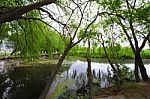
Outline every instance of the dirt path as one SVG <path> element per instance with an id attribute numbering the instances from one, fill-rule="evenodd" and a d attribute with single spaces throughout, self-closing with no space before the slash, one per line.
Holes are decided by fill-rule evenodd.
<path id="1" fill-rule="evenodd" d="M 129 84 L 122 88 L 122 91 L 118 92 L 116 92 L 116 93 L 112 91 L 112 88 L 107 88 L 100 91 L 98 96 L 95 96 L 94 99 L 150 99 L 150 81 L 146 82 L 144 82 L 136 84 L 136 83 Z"/>
<path id="2" fill-rule="evenodd" d="M 126 99 L 124 95 L 116 95 L 112 96 L 98 96 L 93 99 Z"/>

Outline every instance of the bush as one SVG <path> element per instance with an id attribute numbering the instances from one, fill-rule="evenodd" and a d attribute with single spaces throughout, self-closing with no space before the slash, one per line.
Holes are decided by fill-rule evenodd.
<path id="1" fill-rule="evenodd" d="M 133 71 L 132 71 L 127 67 L 123 65 L 120 65 L 116 64 L 117 70 L 117 71 L 112 73 L 114 74 L 109 78 L 109 82 L 116 85 L 117 90 L 120 90 L 122 85 L 127 81 L 129 81 L 133 80 L 134 75 Z"/>
<path id="2" fill-rule="evenodd" d="M 148 50 L 143 50 L 141 53 L 142 58 L 149 59 L 150 59 L 150 50 L 146 49 Z"/>

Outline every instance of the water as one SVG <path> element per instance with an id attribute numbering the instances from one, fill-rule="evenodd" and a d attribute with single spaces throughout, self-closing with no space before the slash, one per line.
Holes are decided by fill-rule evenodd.
<path id="1" fill-rule="evenodd" d="M 9 43 L 7 40 L 3 40 L 1 44 L 0 45 L 0 53 L 12 52 L 13 50 L 14 49 L 8 46 L 12 45 L 10 44 Z"/>
<path id="2" fill-rule="evenodd" d="M 75 79 L 75 81 L 76 79 L 75 84 L 76 82 L 77 81 L 79 85 L 82 85 L 83 84 L 82 80 L 83 81 L 83 79 L 80 80 L 79 78 L 81 77 L 79 76 L 84 74 L 85 76 L 87 73 L 87 62 L 78 60 L 77 61 L 73 63 L 70 67 L 68 71 L 63 72 L 61 75 L 62 78 L 59 78 L 55 80 L 50 88 L 50 90 L 48 94 L 49 95 L 53 93 L 57 85 L 62 82 L 65 82 L 65 78 L 66 79 L 68 78 L 74 80 L 74 79 L 72 79 L 72 75 L 76 74 L 77 75 Z M 101 75 L 101 79 L 102 77 L 100 84 L 100 85 L 102 88 L 110 85 L 107 84 L 109 84 L 107 80 L 108 71 L 112 72 L 111 71 L 111 66 L 107 63 L 103 63 L 93 62 L 92 61 L 91 66 L 92 71 L 95 71 L 96 76 L 100 71 Z M 134 71 L 134 65 L 133 61 L 129 61 L 129 63 L 123 62 L 119 64 L 121 64 L 126 66 L 131 70 L 129 71 Z M 146 62 L 145 63 L 145 67 L 147 71 L 149 78 L 150 76 L 150 60 Z M 74 83 L 70 86 L 69 85 L 66 87 L 70 88 L 74 87 Z M 78 86 L 75 85 L 75 90 L 76 90 Z M 83 83 L 87 83 L 87 81 L 86 81 Z M 64 90 L 65 93 L 65 90 L 63 88 L 61 89 Z M 102 76 L 103 75 L 105 76 Z"/>
<path id="3" fill-rule="evenodd" d="M 0 72 L 4 72 L 5 70 L 4 66 L 5 62 L 3 61 L 1 62 L 0 63 Z"/>
<path id="4" fill-rule="evenodd" d="M 45 85 L 46 81 L 46 76 L 47 78 L 50 74 L 51 75 L 52 68 L 53 66 L 46 65 L 34 67 L 23 67 L 19 68 L 17 67 L 9 68 L 5 68 L 5 62 L 0 62 L 0 99 L 38 99 L 38 98 L 42 91 Z"/>
<path id="5" fill-rule="evenodd" d="M 46 82 L 46 78 L 50 75 L 52 70 L 53 70 L 52 66 L 46 65 L 42 65 L 34 67 L 20 67 L 7 68 L 4 66 L 6 62 L 2 61 L 0 63 L 0 99 L 38 99 L 38 98 L 42 91 L 44 87 Z M 62 79 L 60 79 L 54 83 L 51 91 L 54 91 L 55 89 L 56 83 L 59 83 L 65 79 L 62 78 L 65 78 L 66 80 L 67 75 L 72 75 L 75 69 L 78 74 L 81 73 L 86 73 L 87 65 L 87 63 L 79 60 L 75 62 L 70 66 L 70 64 L 66 65 L 71 67 L 66 71 L 61 74 Z M 101 72 L 106 73 L 107 73 L 107 69 L 111 69 L 109 64 L 107 63 L 102 63 L 92 62 L 92 70 L 95 70 L 97 73 L 100 69 Z M 145 63 L 145 66 L 147 70 L 149 76 L 150 78 L 150 63 L 149 61 Z M 134 67 L 133 63 L 123 63 L 133 70 L 134 68 Z"/>
<path id="6" fill-rule="evenodd" d="M 72 75 L 74 70 L 76 70 L 77 74 L 82 73 L 86 73 L 87 69 L 87 62 L 82 61 L 78 60 L 74 63 L 73 63 L 68 71 L 68 74 L 71 75 Z M 107 73 L 108 68 L 111 72 L 111 66 L 107 63 L 102 63 L 92 62 L 91 64 L 91 68 L 92 72 L 94 69 L 96 73 L 98 73 L 100 69 L 101 72 Z M 145 67 L 150 78 L 150 60 L 148 64 L 148 62 L 144 64 Z M 124 65 L 131 69 L 132 70 L 134 70 L 134 63 L 125 63 L 121 65 Z"/>

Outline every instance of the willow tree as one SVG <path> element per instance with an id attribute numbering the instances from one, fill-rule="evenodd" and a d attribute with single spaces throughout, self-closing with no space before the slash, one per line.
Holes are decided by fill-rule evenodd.
<path id="1" fill-rule="evenodd" d="M 11 42 L 12 46 L 14 49 L 11 54 L 12 55 L 17 53 L 18 51 L 22 57 L 23 56 L 24 56 L 28 58 L 32 58 L 36 57 L 43 52 L 45 52 L 49 55 L 53 54 L 55 52 L 59 50 L 56 49 L 60 49 L 59 51 L 63 51 L 61 49 L 63 49 L 64 45 L 62 38 L 56 32 L 52 30 L 46 25 L 41 22 L 37 21 L 34 21 L 26 20 L 24 21 L 19 21 L 16 23 L 12 23 L 10 27 L 13 29 L 11 29 L 11 33 L 8 37 L 9 42 Z M 19 28 L 21 29 L 18 29 Z"/>
<path id="2" fill-rule="evenodd" d="M 91 17 L 87 16 L 87 13 L 90 8 L 89 2 L 92 2 L 90 1 L 80 1 L 76 0 L 66 1 L 62 1 L 62 2 L 59 0 L 59 2 L 55 0 L 46 0 L 36 1 L 34 4 L 32 0 L 31 1 L 25 0 L 19 1 L 17 2 L 13 0 L 8 1 L 6 0 L 1 0 L 0 17 L 0 23 L 2 24 L 8 22 L 11 24 L 15 23 L 16 21 L 20 23 L 22 23 L 19 21 L 31 20 L 29 21 L 34 21 L 36 20 L 42 22 L 55 30 L 61 36 L 62 36 L 65 43 L 65 48 L 57 64 L 56 63 L 56 67 L 49 80 L 43 93 L 39 98 L 43 99 L 46 95 L 49 89 L 49 86 L 51 86 L 52 82 L 55 78 L 56 75 L 60 68 L 63 61 L 71 48 L 80 42 L 80 41 L 85 38 L 81 38 L 76 41 L 75 42 L 76 37 L 82 28 L 84 32 L 82 33 L 85 33 L 93 22 L 95 21 L 98 16 L 97 13 L 93 14 Z M 20 25 L 20 27 L 15 29 L 18 29 L 16 30 L 23 29 L 23 31 L 26 31 L 26 26 L 22 25 L 23 23 L 18 25 Z M 86 22 L 87 24 L 84 23 L 85 18 L 91 18 L 92 20 Z M 34 13 L 32 12 L 37 11 L 38 13 L 38 15 L 29 15 L 29 13 Z M 53 21 L 55 25 L 56 23 L 60 29 L 53 27 Z M 52 4 L 53 2 L 53 6 L 48 4 Z M 46 14 L 46 16 L 43 16 L 43 14 Z M 27 42 L 27 41 L 30 42 L 28 40 L 24 40 Z M 43 19 L 46 17 L 48 19 Z M 33 34 L 31 37 L 34 36 Z M 61 13 L 59 12 L 60 10 L 61 12 Z M 32 31 L 32 29 L 29 30 Z M 50 6 L 45 6 L 48 5 Z"/>
<path id="3" fill-rule="evenodd" d="M 144 47 L 147 41 L 150 36 L 149 23 L 149 13 L 146 12 L 150 11 L 150 5 L 148 2 L 133 0 L 130 1 L 126 0 L 122 1 L 124 0 L 97 0 L 98 3 L 102 6 L 103 6 L 103 10 L 106 16 L 105 18 L 104 18 L 107 23 L 104 24 L 114 24 L 117 26 L 118 30 L 117 32 L 121 34 L 123 33 L 126 37 L 127 41 L 128 41 L 135 56 L 135 77 L 137 82 L 138 82 L 140 78 L 139 79 L 138 69 L 139 67 L 142 78 L 146 81 L 147 79 L 148 81 L 148 76 L 141 57 L 140 53 Z M 142 44 L 139 43 L 142 42 Z"/>

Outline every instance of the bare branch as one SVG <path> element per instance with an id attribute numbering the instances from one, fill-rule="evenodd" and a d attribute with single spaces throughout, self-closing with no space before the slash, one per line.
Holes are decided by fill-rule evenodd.
<path id="1" fill-rule="evenodd" d="M 81 17 L 78 25 L 75 31 L 72 39 L 74 39 L 79 29 L 79 28 L 81 25 L 83 18 L 83 16 L 86 6 L 87 8 L 88 2 L 87 3 L 83 10 L 83 13 L 80 6 L 73 0 L 72 0 L 76 5 L 78 7 L 81 14 Z"/>
<path id="2" fill-rule="evenodd" d="M 46 10 L 42 8 L 39 8 L 39 10 L 40 10 L 47 13 L 51 19 L 64 26 L 65 26 L 67 25 L 63 23 L 58 20 L 57 20 Z"/>
<path id="3" fill-rule="evenodd" d="M 144 47 L 147 41 L 148 39 L 149 41 L 150 35 L 150 31 L 144 39 L 140 48 L 139 49 L 140 52 Z"/>
<path id="4" fill-rule="evenodd" d="M 131 38 L 128 33 L 126 29 L 125 28 L 125 27 L 121 21 L 120 17 L 119 19 L 118 17 L 119 23 L 120 25 L 126 35 L 132 49 L 135 54 L 135 49 L 133 44 L 131 40 Z"/>
<path id="5" fill-rule="evenodd" d="M 99 15 L 100 14 L 97 14 L 91 23 L 90 22 L 86 28 L 85 27 L 84 33 L 86 33 L 91 25 L 95 22 Z M 71 45 L 74 46 L 83 40 L 85 37 L 81 37 L 78 41 Z M 99 12 L 98 11 L 98 13 L 99 13 Z"/>

